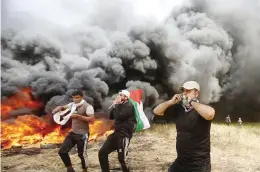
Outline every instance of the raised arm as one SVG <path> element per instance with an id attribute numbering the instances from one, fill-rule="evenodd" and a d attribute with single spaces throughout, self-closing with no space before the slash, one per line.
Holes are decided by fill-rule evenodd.
<path id="1" fill-rule="evenodd" d="M 163 116 L 166 109 L 173 105 L 177 104 L 180 100 L 181 102 L 181 94 L 175 94 L 172 99 L 171 99 L 160 104 L 156 107 L 153 111 L 156 115 Z"/>
<path id="2" fill-rule="evenodd" d="M 109 119 L 112 120 L 114 120 L 115 119 L 114 114 L 115 109 L 113 107 L 110 111 L 109 115 Z"/>
<path id="3" fill-rule="evenodd" d="M 55 113 L 59 111 L 64 110 L 70 107 L 71 103 L 68 104 L 63 106 L 57 106 L 57 107 L 53 109 L 52 113 Z"/>
<path id="4" fill-rule="evenodd" d="M 211 120 L 213 119 L 215 115 L 215 111 L 214 108 L 210 107 L 211 106 L 206 105 L 196 102 L 191 102 L 191 104 L 196 111 L 205 119 L 207 120 Z"/>

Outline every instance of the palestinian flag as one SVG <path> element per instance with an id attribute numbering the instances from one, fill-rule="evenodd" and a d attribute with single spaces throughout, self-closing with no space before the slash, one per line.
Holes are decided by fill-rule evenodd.
<path id="1" fill-rule="evenodd" d="M 141 89 L 136 90 L 130 91 L 130 97 L 129 102 L 133 104 L 135 111 L 135 115 L 137 123 L 136 130 L 134 131 L 139 131 L 150 128 L 150 124 L 148 119 L 145 114 L 143 110 L 142 97 L 142 93 L 143 93 Z"/>

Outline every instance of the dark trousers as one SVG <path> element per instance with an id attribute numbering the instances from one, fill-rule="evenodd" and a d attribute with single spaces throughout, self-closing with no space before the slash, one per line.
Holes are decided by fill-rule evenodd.
<path id="1" fill-rule="evenodd" d="M 116 150 L 117 150 L 118 154 L 118 159 L 121 166 L 123 172 L 129 172 L 129 169 L 126 164 L 126 157 L 128 152 L 128 148 L 130 141 L 131 140 L 127 137 L 123 137 L 114 133 L 110 135 L 109 135 L 107 139 L 99 151 L 98 157 L 99 155 L 99 160 L 102 171 L 103 172 L 109 172 L 109 166 L 108 155 L 112 152 Z"/>
<path id="2" fill-rule="evenodd" d="M 178 164 L 178 162 L 176 159 L 170 167 L 169 166 L 168 172 L 210 172 L 211 170 L 211 165 L 212 164 L 208 163 L 200 167 L 192 168 L 188 168 L 183 165 Z"/>
<path id="3" fill-rule="evenodd" d="M 87 155 L 86 150 L 87 152 L 87 146 L 88 134 L 78 134 L 71 132 L 70 132 L 65 139 L 60 148 L 58 153 L 66 167 L 68 167 L 72 165 L 71 162 L 68 152 L 76 145 L 77 145 L 78 155 L 81 160 L 82 167 L 83 169 L 87 168 L 88 164 L 87 163 Z"/>

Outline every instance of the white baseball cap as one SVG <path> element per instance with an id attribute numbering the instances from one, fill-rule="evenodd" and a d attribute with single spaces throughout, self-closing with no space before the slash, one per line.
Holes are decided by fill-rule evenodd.
<path id="1" fill-rule="evenodd" d="M 184 83 L 179 89 L 181 90 L 185 89 L 190 90 L 195 89 L 199 91 L 200 91 L 200 87 L 198 83 L 195 81 L 188 81 Z"/>
<path id="2" fill-rule="evenodd" d="M 118 93 L 121 94 L 125 95 L 128 99 L 130 96 L 130 92 L 126 90 L 122 90 Z"/>

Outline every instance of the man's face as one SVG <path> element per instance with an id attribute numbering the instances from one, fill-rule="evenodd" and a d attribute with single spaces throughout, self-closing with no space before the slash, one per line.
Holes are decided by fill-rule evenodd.
<path id="1" fill-rule="evenodd" d="M 182 91 L 183 96 L 189 97 L 188 98 L 188 100 L 191 100 L 193 98 L 198 98 L 199 94 L 199 93 L 200 92 L 195 89 L 187 90 L 189 89 L 183 89 L 183 93 Z"/>
<path id="2" fill-rule="evenodd" d="M 119 95 L 121 99 L 121 101 L 127 101 L 128 100 L 127 96 L 124 95 L 120 93 Z"/>
<path id="3" fill-rule="evenodd" d="M 74 95 L 76 96 L 72 96 L 73 102 L 77 104 L 78 103 L 80 103 L 83 98 L 83 97 L 79 95 Z"/>

